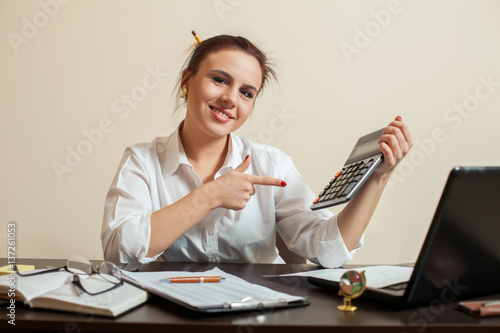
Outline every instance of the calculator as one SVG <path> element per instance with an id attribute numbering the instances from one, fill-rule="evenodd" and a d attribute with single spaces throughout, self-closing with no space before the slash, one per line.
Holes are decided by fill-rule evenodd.
<path id="1" fill-rule="evenodd" d="M 381 129 L 361 137 L 358 140 L 341 170 L 337 172 L 313 202 L 311 209 L 316 210 L 333 206 L 345 203 L 352 199 L 356 193 L 363 185 L 383 159 L 383 155 L 379 148 L 378 141 L 384 129 Z"/>

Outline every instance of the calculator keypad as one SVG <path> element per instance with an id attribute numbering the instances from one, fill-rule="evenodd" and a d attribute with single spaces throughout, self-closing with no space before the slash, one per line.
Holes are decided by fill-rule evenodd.
<path id="1" fill-rule="evenodd" d="M 315 204 L 342 198 L 348 196 L 362 177 L 370 168 L 374 164 L 374 159 L 372 158 L 367 160 L 352 163 L 343 167 L 341 171 L 337 172 L 324 189 L 320 193 L 313 203 Z"/>

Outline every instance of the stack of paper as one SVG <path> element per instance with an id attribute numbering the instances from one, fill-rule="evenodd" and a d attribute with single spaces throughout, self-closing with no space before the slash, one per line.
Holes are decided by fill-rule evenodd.
<path id="1" fill-rule="evenodd" d="M 304 297 L 295 296 L 275 291 L 266 287 L 250 283 L 240 278 L 225 272 L 215 267 L 214 269 L 200 273 L 176 271 L 150 272 L 129 272 L 123 271 L 124 279 L 130 283 L 140 287 L 152 293 L 196 311 L 211 312 L 246 310 L 260 308 L 304 305 L 308 304 Z M 221 276 L 225 278 L 225 282 L 213 283 L 172 283 L 160 282 L 160 280 L 173 277 L 188 277 L 190 276 Z"/>

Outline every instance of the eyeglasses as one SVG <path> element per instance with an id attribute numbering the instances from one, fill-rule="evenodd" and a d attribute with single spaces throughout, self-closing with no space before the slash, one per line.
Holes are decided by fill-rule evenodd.
<path id="1" fill-rule="evenodd" d="M 106 261 L 103 262 L 96 267 L 94 267 L 88 259 L 82 256 L 76 255 L 72 255 L 68 260 L 66 266 L 38 271 L 31 273 L 21 273 L 15 264 L 13 268 L 19 276 L 33 276 L 58 271 L 65 270 L 73 274 L 72 283 L 81 290 L 90 295 L 97 295 L 111 290 L 123 285 L 122 275 L 120 269 L 113 263 Z M 94 273 L 103 279 L 97 278 L 87 278 L 83 279 L 79 276 L 92 274 Z"/>

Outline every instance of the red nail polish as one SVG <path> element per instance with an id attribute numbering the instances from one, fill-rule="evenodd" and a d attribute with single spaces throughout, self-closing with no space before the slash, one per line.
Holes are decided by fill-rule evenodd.
<path id="1" fill-rule="evenodd" d="M 245 158 L 245 162 L 249 157 L 250 155 L 247 155 Z"/>
<path id="2" fill-rule="evenodd" d="M 284 187 L 288 184 L 284 181 L 281 181 L 280 185 L 283 187 Z"/>
<path id="3" fill-rule="evenodd" d="M 402 121 L 402 117 L 401 116 L 397 116 L 396 119 L 398 121 Z"/>

